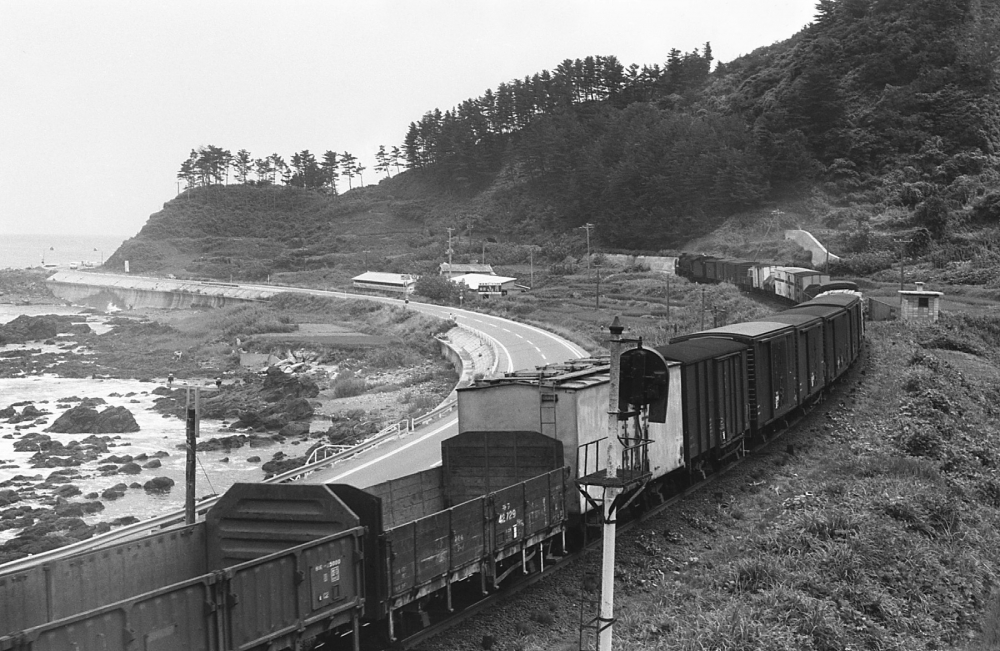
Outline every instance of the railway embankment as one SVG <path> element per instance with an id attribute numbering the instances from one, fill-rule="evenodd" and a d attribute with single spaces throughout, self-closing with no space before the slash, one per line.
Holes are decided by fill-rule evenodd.
<path id="1" fill-rule="evenodd" d="M 617 546 L 615 646 L 625 649 L 880 649 L 950 648 L 972 651 L 997 648 L 1000 643 L 1000 609 L 995 576 L 1000 563 L 999 434 L 995 419 L 1000 362 L 994 353 L 996 336 L 987 322 L 950 314 L 939 325 L 870 324 L 866 357 L 825 400 L 770 445 L 665 512 L 620 535 Z M 598 598 L 598 584 L 587 578 L 600 567 L 600 553 L 591 558 L 425 645 L 442 651 L 475 648 L 488 638 L 496 649 L 576 649 L 581 603 Z"/>

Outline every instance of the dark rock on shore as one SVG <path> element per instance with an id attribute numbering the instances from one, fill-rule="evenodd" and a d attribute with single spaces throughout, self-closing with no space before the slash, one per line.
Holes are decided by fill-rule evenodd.
<path id="1" fill-rule="evenodd" d="M 213 438 L 197 443 L 196 450 L 200 452 L 211 451 L 227 451 L 246 446 L 253 448 L 271 446 L 279 440 L 273 436 L 261 436 L 254 434 L 240 434 L 218 438 Z M 177 446 L 182 449 L 185 444 L 181 444 Z"/>
<path id="2" fill-rule="evenodd" d="M 49 412 L 43 411 L 31 404 L 29 404 L 23 408 L 20 414 L 15 413 L 9 417 L 8 423 L 18 423 L 28 421 L 33 421 L 51 413 Z"/>
<path id="3" fill-rule="evenodd" d="M 311 419 L 314 413 L 314 408 L 309 399 L 319 396 L 319 386 L 310 378 L 301 374 L 286 373 L 276 367 L 270 367 L 265 375 L 262 383 L 238 384 L 226 384 L 222 391 L 204 397 L 201 417 L 224 419 L 236 416 L 240 420 L 232 425 L 232 429 L 260 429 L 272 431 L 279 430 L 292 422 Z M 150 392 L 161 397 L 154 402 L 154 408 L 162 413 L 172 414 L 180 418 L 184 417 L 186 394 L 184 389 L 172 389 L 158 387 Z"/>
<path id="4" fill-rule="evenodd" d="M 274 455 L 271 461 L 265 462 L 262 466 L 262 470 L 266 473 L 268 477 L 285 472 L 304 465 L 306 460 L 306 456 L 296 457 L 287 457 L 283 452 L 279 452 Z"/>
<path id="5" fill-rule="evenodd" d="M 45 431 L 57 433 L 112 433 L 135 432 L 140 430 L 132 413 L 126 407 L 110 407 L 99 413 L 93 408 L 80 405 L 67 411 L 61 416 L 49 427 Z"/>
<path id="6" fill-rule="evenodd" d="M 82 317 L 76 316 L 42 315 L 37 316 L 22 315 L 9 322 L 0 326 L 0 345 L 51 339 L 62 333 L 87 334 L 93 334 L 92 328 L 85 323 L 80 323 Z"/>
<path id="7" fill-rule="evenodd" d="M 143 484 L 143 489 L 148 492 L 160 493 L 169 492 L 175 483 L 174 480 L 168 477 L 157 477 L 148 481 Z"/>
<path id="8" fill-rule="evenodd" d="M 122 483 L 104 490 L 101 494 L 101 499 L 110 500 L 112 501 L 124 497 L 128 487 Z"/>

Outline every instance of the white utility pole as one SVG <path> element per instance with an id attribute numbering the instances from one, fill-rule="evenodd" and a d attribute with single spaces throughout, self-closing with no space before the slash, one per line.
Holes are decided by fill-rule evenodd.
<path id="1" fill-rule="evenodd" d="M 601 625 L 598 651 L 612 651 L 612 645 L 614 614 L 614 572 L 616 548 L 616 517 L 615 500 L 622 490 L 617 480 L 620 450 L 618 444 L 620 423 L 619 418 L 619 390 L 621 379 L 621 369 L 620 360 L 622 349 L 622 335 L 624 328 L 616 317 L 610 327 L 610 363 L 607 463 L 606 470 L 607 484 L 604 488 L 603 509 L 603 524 L 602 575 L 600 610 L 599 616 Z"/>

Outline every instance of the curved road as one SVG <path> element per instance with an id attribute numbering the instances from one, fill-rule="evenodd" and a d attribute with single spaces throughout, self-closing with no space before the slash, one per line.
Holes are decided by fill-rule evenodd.
<path id="1" fill-rule="evenodd" d="M 400 298 L 272 285 L 203 282 L 113 274 L 61 273 L 60 282 L 98 287 L 105 285 L 110 292 L 116 289 L 135 289 L 159 292 L 207 292 L 214 296 L 232 295 L 242 299 L 267 297 L 284 292 L 352 299 L 361 299 L 396 305 L 444 319 L 450 318 L 461 325 L 479 332 L 491 340 L 498 357 L 496 369 L 500 372 L 511 372 L 588 356 L 580 347 L 540 328 L 473 311 L 412 301 L 407 302 Z M 392 441 L 385 441 L 377 447 L 307 476 L 303 481 L 314 483 L 345 482 L 362 488 L 431 467 L 440 463 L 440 441 L 458 433 L 457 417 L 453 411 L 448 417 L 420 428 Z"/>
<path id="2" fill-rule="evenodd" d="M 502 318 L 471 311 L 410 301 L 407 305 L 402 299 L 363 295 L 341 292 L 282 287 L 282 291 L 356 299 L 360 298 L 398 305 L 441 318 L 451 318 L 462 325 L 478 331 L 492 340 L 499 359 L 498 372 L 531 369 L 542 365 L 590 356 L 587 352 L 574 344 L 540 328 Z M 363 488 L 440 465 L 440 442 L 458 433 L 457 413 L 453 412 L 444 419 L 437 421 L 321 470 L 315 472 L 298 481 L 309 483 L 346 483 Z M 275 286 L 251 286 L 245 288 L 275 291 Z"/>
<path id="3" fill-rule="evenodd" d="M 331 291 L 269 285 L 248 285 L 240 284 L 240 288 L 265 292 L 289 292 L 352 299 L 360 299 L 393 304 L 445 319 L 451 317 L 458 323 L 483 333 L 494 341 L 500 358 L 498 370 L 504 372 L 533 368 L 537 366 L 590 356 L 582 348 L 554 334 L 533 326 L 473 311 L 412 301 L 406 304 L 403 299 L 337 291 Z"/>

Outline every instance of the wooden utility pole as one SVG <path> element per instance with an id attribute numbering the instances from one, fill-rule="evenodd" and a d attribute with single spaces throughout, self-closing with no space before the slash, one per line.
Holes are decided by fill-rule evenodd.
<path id="1" fill-rule="evenodd" d="M 448 257 L 449 272 L 448 276 L 450 281 L 453 275 L 452 266 L 452 256 L 453 252 L 452 241 L 452 231 L 455 230 L 453 227 L 449 227 L 446 229 L 448 232 L 448 247 L 447 251 Z"/>
<path id="2" fill-rule="evenodd" d="M 187 387 L 186 396 L 186 477 L 185 508 L 185 523 L 189 525 L 194 524 L 196 519 L 195 506 L 196 447 L 200 424 L 200 387 Z"/>
<path id="3" fill-rule="evenodd" d="M 898 239 L 893 241 L 899 245 L 900 278 L 900 292 L 905 290 L 904 259 L 905 246 L 911 243 L 913 240 L 906 240 Z M 902 308 L 903 302 L 903 294 L 900 294 L 900 308 Z"/>
<path id="4" fill-rule="evenodd" d="M 669 324 L 670 321 L 670 285 L 669 274 L 666 280 L 666 317 Z"/>
<path id="5" fill-rule="evenodd" d="M 587 235 L 587 265 L 588 271 L 590 268 L 590 237 L 591 229 L 593 229 L 595 225 L 588 223 L 584 225 L 577 228 L 585 230 Z"/>
<path id="6" fill-rule="evenodd" d="M 600 266 L 595 264 L 595 268 L 597 272 L 597 278 L 595 300 L 595 309 L 598 310 L 600 309 L 600 300 L 599 302 L 600 294 L 600 282 L 601 278 L 600 273 Z"/>

